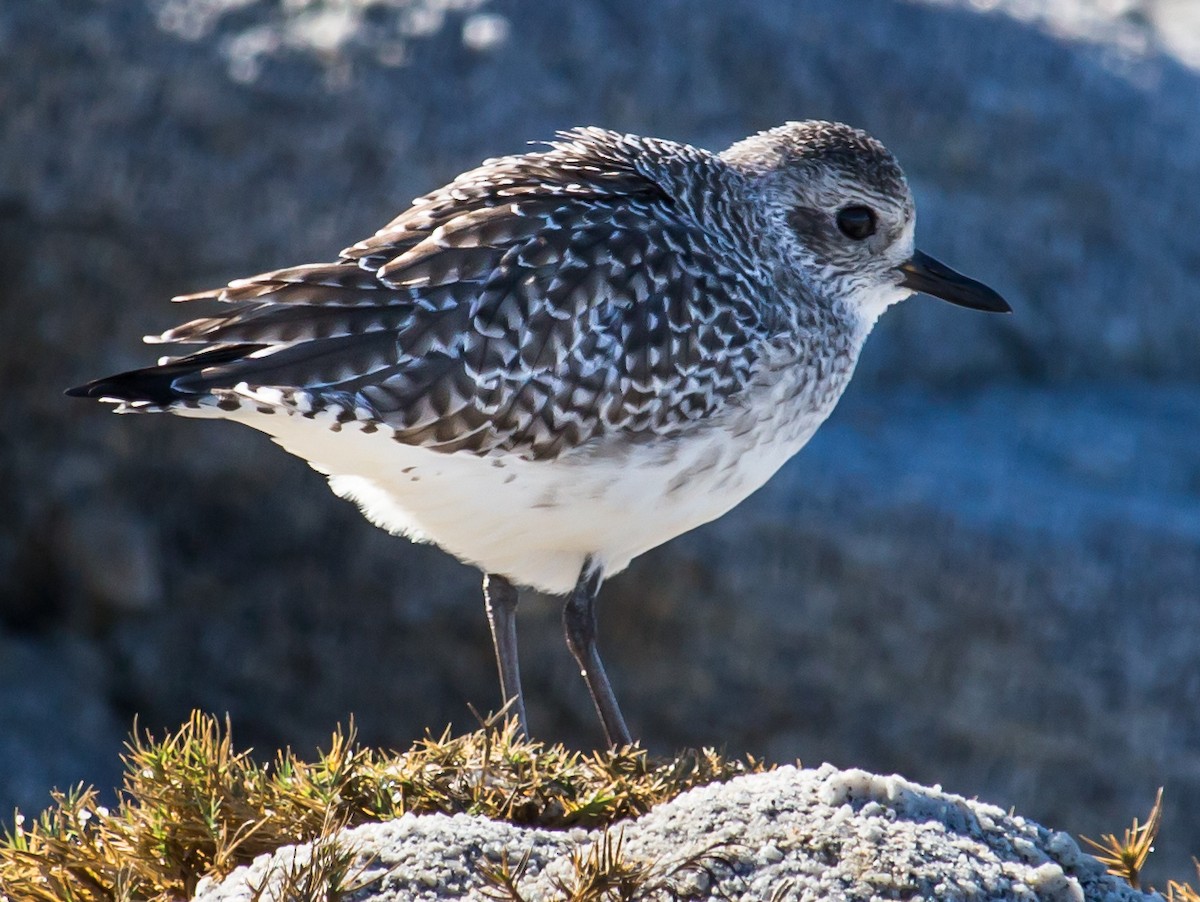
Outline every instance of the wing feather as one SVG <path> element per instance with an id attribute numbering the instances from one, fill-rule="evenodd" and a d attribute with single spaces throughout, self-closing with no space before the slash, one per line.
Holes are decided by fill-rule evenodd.
<path id="1" fill-rule="evenodd" d="M 244 354 L 193 355 L 194 369 L 172 362 L 171 385 L 180 397 L 222 393 L 240 386 L 272 389 L 305 405 L 348 407 L 394 429 L 397 439 L 446 451 L 517 454 L 531 458 L 555 457 L 612 432 L 671 433 L 711 413 L 733 375 L 753 365 L 752 343 L 732 344 L 730 330 L 754 333 L 761 324 L 753 304 L 734 309 L 725 301 L 728 275 L 702 263 L 721 255 L 714 236 L 687 211 L 696 207 L 646 162 L 665 146 L 597 130 L 578 130 L 562 135 L 548 152 L 492 160 L 417 201 L 377 234 L 344 250 L 338 261 L 276 270 L 177 300 L 215 300 L 229 308 L 179 325 L 153 340 L 168 343 L 198 343 L 209 349 L 244 347 Z"/>

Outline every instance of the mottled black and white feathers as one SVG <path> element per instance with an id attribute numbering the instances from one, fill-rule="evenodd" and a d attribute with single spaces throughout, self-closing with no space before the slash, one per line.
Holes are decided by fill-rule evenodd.
<path id="1" fill-rule="evenodd" d="M 832 409 L 851 376 L 861 345 L 881 310 L 910 293 L 900 266 L 912 256 L 912 197 L 892 156 L 868 135 L 841 124 L 805 121 L 762 132 L 717 155 L 688 145 L 589 128 L 564 132 L 544 150 L 490 160 L 418 200 L 375 235 L 344 249 L 335 261 L 276 270 L 177 300 L 215 302 L 216 310 L 148 340 L 194 351 L 74 389 L 75 394 L 115 401 L 119 409 L 229 419 L 257 428 L 328 476 L 335 492 L 357 501 L 369 518 L 394 532 L 435 543 L 492 573 L 557 593 L 572 587 L 585 560 L 602 573 L 617 573 L 637 554 L 725 512 L 761 484 L 804 444 Z M 839 210 L 870 205 L 872 234 L 853 238 L 838 229 Z"/>
<path id="2" fill-rule="evenodd" d="M 376 235 L 345 249 L 337 262 L 273 271 L 179 300 L 217 300 L 231 309 L 172 328 L 156 341 L 205 345 L 208 350 L 126 377 L 126 392 L 159 407 L 231 392 L 239 385 L 278 387 L 277 401 L 306 413 L 332 408 L 343 418 L 387 425 L 400 441 L 446 451 L 507 452 L 535 459 L 555 456 L 609 433 L 671 435 L 706 417 L 747 382 L 766 333 L 769 271 L 745 252 L 764 223 L 729 207 L 739 194 L 738 175 L 713 155 L 686 146 L 591 129 L 564 133 L 547 151 L 491 160 L 420 199 Z M 124 397 L 111 380 L 92 389 Z"/>

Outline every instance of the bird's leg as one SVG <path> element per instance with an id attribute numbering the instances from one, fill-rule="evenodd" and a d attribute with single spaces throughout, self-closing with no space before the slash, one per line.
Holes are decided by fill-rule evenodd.
<path id="1" fill-rule="evenodd" d="M 517 717 L 519 729 L 526 738 L 530 736 L 520 679 L 516 625 L 516 611 L 518 603 L 518 589 L 505 578 L 496 574 L 485 574 L 483 584 L 486 610 L 494 645 L 501 686 L 503 701 Z"/>
<path id="2" fill-rule="evenodd" d="M 567 643 L 579 665 L 604 728 L 609 746 L 616 747 L 630 744 L 632 740 L 599 656 L 596 641 L 595 601 L 603 579 L 602 571 L 588 558 L 585 562 L 579 578 L 564 606 L 563 619 Z"/>

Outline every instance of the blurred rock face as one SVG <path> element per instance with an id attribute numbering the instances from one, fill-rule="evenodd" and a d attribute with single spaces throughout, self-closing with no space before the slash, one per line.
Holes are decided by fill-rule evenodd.
<path id="1" fill-rule="evenodd" d="M 85 779 L 112 786 L 120 738 L 136 711 L 146 726 L 175 725 L 192 706 L 231 713 L 241 743 L 312 746 L 353 711 L 366 741 L 392 746 L 499 703 L 476 575 L 438 552 L 385 536 L 328 493 L 320 478 L 247 429 L 158 418 L 118 418 L 59 396 L 65 386 L 155 357 L 136 340 L 177 321 L 166 297 L 277 266 L 328 258 L 464 168 L 575 124 L 597 124 L 716 147 L 791 118 L 836 118 L 867 128 L 898 154 L 915 186 L 921 247 L 1006 293 L 1019 312 L 1001 321 L 915 298 L 883 318 L 843 409 L 769 487 L 731 516 L 647 556 L 605 590 L 600 626 L 611 669 L 635 730 L 659 751 L 689 742 L 892 771 L 1021 809 L 1059 828 L 1097 834 L 1145 812 L 1159 783 L 1169 786 L 1161 861 L 1182 876 L 1195 841 L 1186 816 L 1200 801 L 1200 731 L 1192 714 L 1200 703 L 1200 328 L 1195 210 L 1200 207 L 1200 76 L 1188 63 L 1187 4 L 1047 4 L 999 3 L 779 0 L 751 4 L 644 2 L 334 2 L 282 5 L 243 0 L 0 5 L 0 645 L 6 677 L 0 684 L 0 809 L 41 806 L 48 786 Z M 522 613 L 523 661 L 534 729 L 587 746 L 599 736 L 561 637 L 556 603 L 531 598 Z"/>

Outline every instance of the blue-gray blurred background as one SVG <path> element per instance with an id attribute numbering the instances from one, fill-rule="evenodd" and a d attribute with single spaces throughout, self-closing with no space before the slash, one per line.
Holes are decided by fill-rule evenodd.
<path id="1" fill-rule="evenodd" d="M 918 197 L 920 247 L 1006 293 L 1017 313 L 991 318 L 916 297 L 883 317 L 846 399 L 814 441 L 759 494 L 724 519 L 647 555 L 605 589 L 600 624 L 609 667 L 634 730 L 657 753 L 700 743 L 787 760 L 891 771 L 1000 804 L 1075 834 L 1121 830 L 1166 784 L 1166 822 L 1152 875 L 1186 877 L 1200 841 L 1200 5 L 1192 0 L 759 0 L 574 0 L 22 0 L 0 4 L 0 810 L 40 810 L 54 784 L 118 784 L 120 744 L 135 715 L 150 728 L 176 727 L 193 707 L 231 714 L 237 743 L 311 750 L 353 712 L 365 742 L 396 747 L 499 703 L 476 572 L 374 529 L 301 463 L 240 426 L 114 415 L 60 393 L 77 382 L 155 358 L 138 340 L 179 320 L 166 298 L 281 265 L 329 258 L 462 169 L 583 123 L 721 147 L 790 118 L 840 118 L 874 132 L 902 159 Z M 532 723 L 537 735 L 589 748 L 600 732 L 561 638 L 557 602 L 533 596 L 522 608 L 523 659 Z"/>

